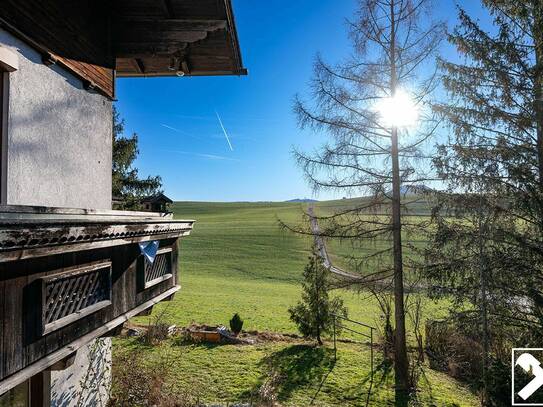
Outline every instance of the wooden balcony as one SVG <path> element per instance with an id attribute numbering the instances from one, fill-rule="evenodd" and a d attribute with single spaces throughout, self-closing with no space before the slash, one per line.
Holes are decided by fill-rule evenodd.
<path id="1" fill-rule="evenodd" d="M 100 211 L 11 206 L 0 206 L 0 393 L 60 361 L 91 340 L 106 334 L 137 314 L 170 297 L 180 288 L 177 283 L 178 239 L 189 234 L 195 222 L 188 220 L 174 220 L 171 215 L 115 211 Z M 137 243 L 151 240 L 159 240 L 159 250 L 153 264 L 146 262 Z"/>

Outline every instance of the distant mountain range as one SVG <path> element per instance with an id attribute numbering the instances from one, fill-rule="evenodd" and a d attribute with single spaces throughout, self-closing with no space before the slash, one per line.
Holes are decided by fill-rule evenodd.
<path id="1" fill-rule="evenodd" d="M 432 191 L 432 188 L 422 184 L 414 185 L 404 185 L 400 187 L 400 193 L 403 195 L 420 194 L 430 192 Z"/>
<path id="2" fill-rule="evenodd" d="M 318 200 L 306 198 L 301 199 L 299 198 L 295 199 L 294 199 L 286 201 L 287 202 L 301 203 L 318 202 Z"/>
<path id="3" fill-rule="evenodd" d="M 434 191 L 433 190 L 433 189 L 425 185 L 421 184 L 415 184 L 413 185 L 402 185 L 400 188 L 400 194 L 404 196 L 407 195 L 414 195 L 426 193 Z M 387 190 L 386 194 L 391 195 L 393 190 L 389 189 L 391 190 Z"/>

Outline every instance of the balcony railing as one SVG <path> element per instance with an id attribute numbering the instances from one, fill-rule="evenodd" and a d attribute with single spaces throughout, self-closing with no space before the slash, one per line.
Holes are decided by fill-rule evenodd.
<path id="1" fill-rule="evenodd" d="M 73 209 L 19 206 L 0 206 L 0 262 L 10 261 L 53 254 L 133 243 L 153 239 L 175 238 L 190 234 L 194 221 L 190 220 L 174 220 L 171 214 L 143 212 Z"/>
<path id="2" fill-rule="evenodd" d="M 172 214 L 118 211 L 104 211 L 17 206 L 0 206 L 0 331 L 0 393 L 64 358 L 91 340 L 106 334 L 137 314 L 170 297 L 180 288 L 177 282 L 178 239 L 191 233 L 194 221 L 173 219 Z M 152 264 L 145 260 L 137 242 L 157 240 L 159 247 L 155 260 Z"/>

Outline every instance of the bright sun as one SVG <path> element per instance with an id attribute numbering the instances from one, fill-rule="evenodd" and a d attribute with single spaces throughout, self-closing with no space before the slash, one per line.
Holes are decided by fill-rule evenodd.
<path id="1" fill-rule="evenodd" d="M 382 125 L 389 127 L 412 127 L 416 125 L 419 117 L 419 111 L 417 106 L 408 94 L 408 93 L 402 90 L 397 90 L 394 97 L 383 98 L 377 103 L 375 107 L 380 117 Z"/>

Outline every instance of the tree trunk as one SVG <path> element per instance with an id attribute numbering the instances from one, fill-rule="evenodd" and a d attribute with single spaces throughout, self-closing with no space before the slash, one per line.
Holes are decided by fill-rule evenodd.
<path id="1" fill-rule="evenodd" d="M 397 405 L 405 405 L 397 403 L 407 399 L 409 387 L 408 361 L 406 345 L 405 314 L 404 300 L 403 267 L 401 233 L 401 199 L 397 134 L 397 130 L 395 127 L 392 132 L 392 155 L 393 189 L 392 209 L 393 225 L 393 246 L 394 268 L 394 290 L 395 312 L 395 356 L 394 356 L 396 396 Z"/>
<path id="2" fill-rule="evenodd" d="M 396 406 L 407 406 L 409 389 L 409 369 L 406 345 L 405 314 L 403 276 L 403 265 L 401 235 L 401 185 L 399 163 L 398 140 L 398 129 L 394 126 L 391 133 L 392 179 L 392 193 L 393 253 L 394 275 L 395 330 L 395 351 L 394 357 L 395 379 L 395 396 Z M 391 68 L 390 89 L 392 98 L 396 95 L 397 82 L 396 63 L 396 38 L 395 2 L 391 1 L 390 6 L 391 14 L 391 35 L 390 60 Z"/>
<path id="3" fill-rule="evenodd" d="M 487 268 L 485 252 L 485 231 L 484 229 L 485 223 L 482 198 L 483 191 L 481 190 L 480 204 L 478 218 L 478 227 L 479 231 L 478 244 L 479 270 L 480 274 L 481 306 L 481 314 L 483 345 L 482 372 L 483 388 L 481 402 L 482 406 L 486 407 L 490 405 L 489 398 L 488 373 L 489 347 L 489 336 L 487 298 Z"/>
<path id="4" fill-rule="evenodd" d="M 539 0 L 533 1 L 534 17 L 534 21 L 533 34 L 535 50 L 535 61 L 534 94 L 534 106 L 536 121 L 537 147 L 538 156 L 539 184 L 542 191 L 543 189 L 543 6 Z"/>

